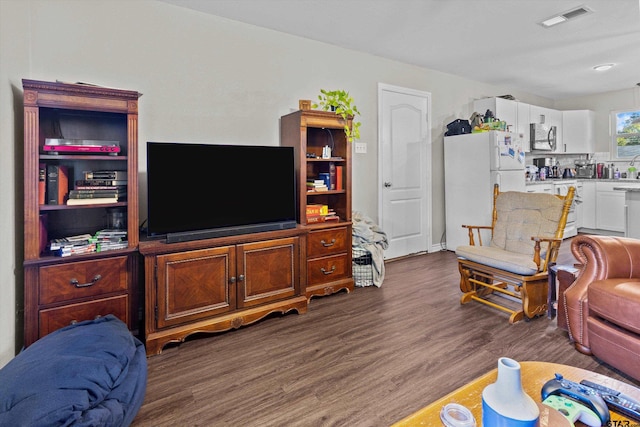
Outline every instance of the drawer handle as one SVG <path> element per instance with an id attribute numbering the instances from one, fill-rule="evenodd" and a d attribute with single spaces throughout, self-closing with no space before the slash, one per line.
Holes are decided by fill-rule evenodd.
<path id="1" fill-rule="evenodd" d="M 325 242 L 325 239 L 321 240 L 321 244 L 325 247 L 329 247 L 333 246 L 336 242 L 336 238 L 332 239 L 330 243 Z"/>
<path id="2" fill-rule="evenodd" d="M 333 265 L 330 271 L 325 270 L 324 267 L 320 267 L 322 268 L 320 269 L 323 274 L 326 275 L 332 274 L 336 270 L 336 266 L 334 265 Z"/>
<path id="3" fill-rule="evenodd" d="M 91 282 L 83 284 L 80 284 L 77 279 L 74 278 L 69 282 L 77 288 L 83 288 L 92 286 L 99 281 L 102 277 L 100 274 L 97 274 L 92 280 Z"/>

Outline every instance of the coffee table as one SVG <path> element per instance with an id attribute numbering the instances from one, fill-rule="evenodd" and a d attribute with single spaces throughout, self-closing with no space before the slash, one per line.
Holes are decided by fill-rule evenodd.
<path id="1" fill-rule="evenodd" d="M 550 411 L 548 407 L 540 404 L 542 387 L 548 380 L 553 379 L 555 373 L 559 373 L 569 380 L 576 382 L 587 380 L 615 389 L 635 399 L 640 401 L 640 391 L 633 386 L 591 371 L 565 365 L 545 362 L 525 361 L 520 363 L 523 388 L 539 405 L 541 411 L 539 427 L 558 427 L 564 425 L 571 425 L 556 411 Z M 440 412 L 443 406 L 450 403 L 456 403 L 464 406 L 470 410 L 476 419 L 477 426 L 482 426 L 482 391 L 488 385 L 496 381 L 497 375 L 497 369 L 495 369 L 476 379 L 394 424 L 393 427 L 425 426 L 436 427 L 443 425 L 440 419 Z M 615 412 L 610 412 L 613 426 L 640 427 L 640 421 L 635 421 Z M 582 426 L 582 423 L 576 422 L 576 426 Z"/>

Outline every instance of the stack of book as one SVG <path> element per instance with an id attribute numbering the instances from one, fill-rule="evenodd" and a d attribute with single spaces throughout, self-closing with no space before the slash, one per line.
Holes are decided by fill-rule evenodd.
<path id="1" fill-rule="evenodd" d="M 328 191 L 328 188 L 324 180 L 320 179 L 311 179 L 307 181 L 307 191 L 310 192 Z"/>
<path id="2" fill-rule="evenodd" d="M 327 205 L 315 204 L 309 204 L 306 208 L 306 214 L 307 224 L 334 221 L 340 221 L 338 216 L 333 209 L 329 209 Z"/>
<path id="3" fill-rule="evenodd" d="M 128 247 L 127 234 L 126 230 L 105 229 L 97 232 L 94 237 L 97 246 L 95 251 L 100 252 L 117 249 L 123 249 Z"/>
<path id="4" fill-rule="evenodd" d="M 51 254 L 55 256 L 64 257 L 95 252 L 96 250 L 96 244 L 91 234 L 82 234 L 81 235 L 71 236 L 58 239 L 54 239 L 50 241 L 49 247 Z"/>
<path id="5" fill-rule="evenodd" d="M 92 204 L 115 203 L 126 200 L 127 194 L 127 172 L 115 170 L 103 170 L 99 171 L 84 171 L 84 179 L 76 181 L 73 190 L 69 191 L 67 205 L 81 205 Z"/>
<path id="6" fill-rule="evenodd" d="M 127 234 L 127 230 L 117 230 L 105 229 L 97 232 L 93 235 L 89 234 L 83 234 L 55 239 L 49 241 L 49 249 L 52 255 L 61 257 L 119 249 L 124 249 L 128 247 Z"/>

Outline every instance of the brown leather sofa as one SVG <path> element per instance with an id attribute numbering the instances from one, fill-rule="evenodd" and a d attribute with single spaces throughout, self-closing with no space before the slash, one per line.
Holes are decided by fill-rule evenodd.
<path id="1" fill-rule="evenodd" d="M 592 355 L 636 379 L 640 380 L 640 240 L 620 237 L 585 235 L 579 235 L 572 239 L 571 250 L 581 267 L 579 274 L 575 281 L 565 292 L 562 298 L 565 305 L 570 337 L 578 351 Z"/>

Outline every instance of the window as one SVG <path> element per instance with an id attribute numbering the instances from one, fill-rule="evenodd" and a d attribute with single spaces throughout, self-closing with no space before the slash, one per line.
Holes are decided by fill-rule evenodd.
<path id="1" fill-rule="evenodd" d="M 619 111 L 611 113 L 614 126 L 614 132 L 612 144 L 614 158 L 624 159 L 633 157 L 640 154 L 640 110 L 634 110 L 632 111 Z"/>

